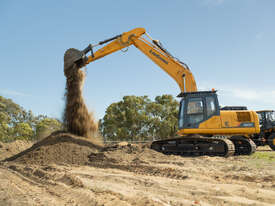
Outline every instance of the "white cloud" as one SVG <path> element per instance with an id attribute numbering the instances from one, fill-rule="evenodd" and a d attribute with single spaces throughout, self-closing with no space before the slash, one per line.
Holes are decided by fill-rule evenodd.
<path id="1" fill-rule="evenodd" d="M 269 90 L 261 90 L 258 88 L 244 89 L 234 88 L 230 90 L 227 89 L 226 92 L 233 97 L 236 98 L 244 100 L 255 101 L 259 101 L 268 103 L 269 102 L 274 104 L 275 102 L 275 91 Z"/>
<path id="2" fill-rule="evenodd" d="M 233 89 L 231 90 L 227 90 L 227 91 L 232 94 L 231 95 L 237 98 L 247 100 L 255 100 L 259 99 L 260 96 L 264 94 L 258 92 L 254 90 L 249 90 L 237 89 Z"/>
<path id="3" fill-rule="evenodd" d="M 212 83 L 211 84 L 209 83 L 208 85 L 213 85 L 216 90 L 217 88 L 219 97 L 219 101 L 222 105 L 243 106 L 243 105 L 248 106 L 249 109 L 257 110 L 262 109 L 275 109 L 275 90 L 270 90 L 262 88 L 256 87 L 252 88 L 254 87 L 248 88 L 247 86 L 243 85 L 220 85 Z M 212 89 L 204 86 L 199 88 L 201 89 L 199 90 L 210 90 Z M 208 84 L 203 84 L 206 85 Z"/>
<path id="4" fill-rule="evenodd" d="M 21 96 L 27 97 L 25 96 L 30 96 L 30 95 L 20 92 L 12 90 L 2 89 L 0 89 L 0 95 L 2 95 L 6 96 L 4 95 L 9 96 L 20 96 L 23 97 Z"/>

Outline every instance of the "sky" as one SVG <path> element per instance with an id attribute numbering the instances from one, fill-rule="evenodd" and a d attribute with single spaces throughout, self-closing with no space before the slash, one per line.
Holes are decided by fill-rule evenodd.
<path id="1" fill-rule="evenodd" d="M 63 57 L 66 50 L 70 48 L 84 49 L 89 43 L 93 44 L 138 27 L 142 27 L 155 39 L 160 40 L 167 50 L 189 66 L 200 90 L 210 90 L 214 87 L 218 92 L 220 105 L 248 106 L 251 110 L 268 109 L 275 109 L 275 0 L 138 0 L 103 0 L 99 1 L 63 0 L 49 0 L 45 1 L 31 0 L 22 1 L 8 0 L 0 0 L 0 95 L 9 98 L 27 110 L 32 110 L 35 115 L 42 114 L 52 117 L 61 119 L 64 107 L 65 78 L 63 72 Z M 148 96 L 152 99 L 159 95 L 166 94 L 177 95 L 180 91 L 175 81 L 136 48 L 131 46 L 126 53 L 119 51 L 89 64 L 87 68 L 87 76 L 84 88 L 84 97 L 89 110 L 95 113 L 97 119 L 103 118 L 106 109 L 111 103 L 121 101 L 124 95 Z"/>

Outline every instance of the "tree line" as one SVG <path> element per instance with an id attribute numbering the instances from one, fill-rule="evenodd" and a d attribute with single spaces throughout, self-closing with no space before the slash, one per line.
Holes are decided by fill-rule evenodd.
<path id="1" fill-rule="evenodd" d="M 122 100 L 118 102 L 111 104 L 107 109 L 103 118 L 99 122 L 99 129 L 105 141 L 122 141 L 120 140 L 142 141 L 171 138 L 175 136 L 178 128 L 177 121 L 178 123 L 178 107 L 179 103 L 174 99 L 172 95 L 163 95 L 161 96 L 157 96 L 153 101 L 148 98 L 148 96 L 124 96 Z"/>
<path id="2" fill-rule="evenodd" d="M 53 131 L 62 129 L 62 124 L 59 120 L 54 118 L 50 118 L 44 115 L 40 115 L 36 116 L 31 111 L 27 111 L 23 108 L 14 102 L 10 99 L 5 98 L 2 96 L 0 96 L 0 141 L 4 142 L 8 142 L 13 141 L 18 139 L 27 140 L 38 140 L 43 137 L 51 133 Z"/>
<path id="3" fill-rule="evenodd" d="M 99 120 L 99 132 L 106 141 L 142 141 L 172 138 L 176 135 L 178 116 L 178 107 L 179 103 L 174 99 L 172 95 L 164 95 L 160 96 L 157 96 L 153 101 L 146 96 L 124 96 L 122 100 L 111 104 L 108 107 L 103 118 Z M 10 99 L 0 96 L 0 141 L 7 142 L 19 139 L 26 140 L 38 140 L 48 135 L 54 131 L 64 129 L 63 124 L 60 120 L 42 115 L 35 116 L 31 111 L 27 111 L 19 105 L 15 103 Z"/>

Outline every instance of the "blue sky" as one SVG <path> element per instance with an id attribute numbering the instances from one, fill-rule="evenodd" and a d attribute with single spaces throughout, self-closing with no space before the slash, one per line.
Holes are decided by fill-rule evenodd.
<path id="1" fill-rule="evenodd" d="M 43 1 L 31 0 L 22 1 L 3 0 L 0 3 L 0 72 L 0 95 L 12 99 L 26 109 L 31 110 L 36 114 L 45 114 L 52 117 L 61 118 L 64 106 L 64 96 L 65 79 L 63 72 L 63 56 L 66 49 L 73 48 L 84 49 L 88 44 L 97 42 L 137 27 L 144 27 L 153 38 L 160 40 L 170 52 L 189 65 L 201 90 L 207 90 L 215 87 L 219 92 L 220 105 L 246 105 L 251 109 L 275 109 L 275 1 L 271 0 L 141 0 L 92 1 L 52 0 Z M 151 98 L 163 94 L 171 94 L 175 96 L 180 92 L 176 83 L 165 73 L 134 47 L 130 47 L 126 53 L 120 52 L 114 53 L 87 66 L 87 76 L 84 91 L 84 96 L 89 109 L 94 112 L 97 118 L 102 118 L 108 105 L 114 102 L 119 101 L 126 95 L 147 95 Z"/>

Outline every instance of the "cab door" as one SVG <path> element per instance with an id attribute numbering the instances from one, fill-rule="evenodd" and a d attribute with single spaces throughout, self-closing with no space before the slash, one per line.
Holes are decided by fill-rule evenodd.
<path id="1" fill-rule="evenodd" d="M 199 128 L 199 124 L 205 120 L 205 110 L 203 97 L 195 97 L 191 98 L 188 98 L 186 102 L 186 117 L 185 128 Z"/>
<path id="2" fill-rule="evenodd" d="M 221 128 L 221 120 L 219 106 L 217 98 L 217 96 L 211 95 L 205 97 L 206 109 L 206 118 L 204 123 L 200 125 L 200 128 L 205 129 L 217 129 Z"/>

